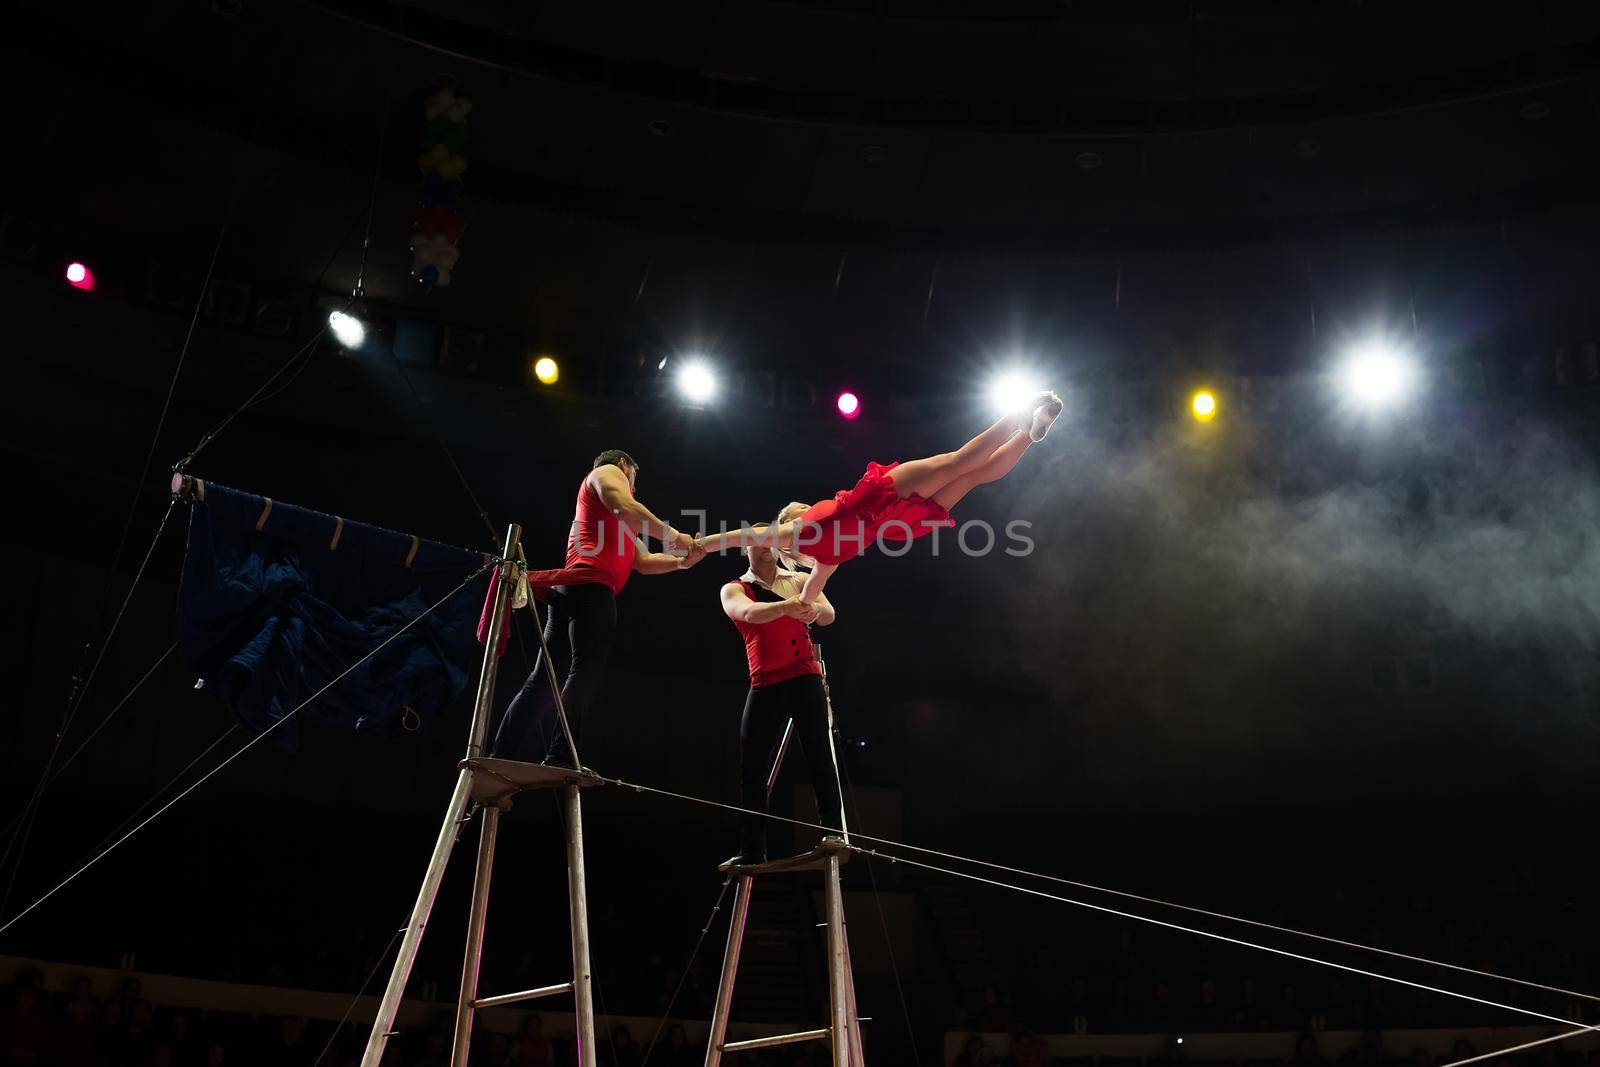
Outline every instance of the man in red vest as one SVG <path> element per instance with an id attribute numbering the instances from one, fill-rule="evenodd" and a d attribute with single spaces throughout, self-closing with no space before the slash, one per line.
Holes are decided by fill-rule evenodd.
<path id="1" fill-rule="evenodd" d="M 632 573 L 659 574 L 688 569 L 705 556 L 689 534 L 674 529 L 634 498 L 639 466 L 625 451 L 608 450 L 598 455 L 579 487 L 561 583 L 548 589 L 545 641 L 560 669 L 562 657 L 566 662 L 560 698 L 575 740 L 578 736 L 582 717 L 599 693 L 616 628 L 616 598 Z M 502 716 L 492 750 L 497 757 L 543 761 L 550 765 L 571 766 L 571 755 L 556 716 L 548 680 L 541 677 L 542 653 L 525 683 Z M 652 554 L 640 539 L 647 536 L 659 539 L 666 551 Z"/>
<path id="2" fill-rule="evenodd" d="M 799 599 L 806 575 L 782 568 L 772 548 L 754 542 L 745 548 L 751 566 L 741 578 L 721 587 L 722 608 L 743 637 L 750 675 L 750 687 L 741 723 L 740 742 L 741 808 L 764 813 L 768 806 L 766 786 L 786 725 L 791 719 L 810 770 L 821 825 L 832 828 L 842 827 L 842 795 L 829 732 L 827 698 L 809 627 L 831 625 L 837 614 L 824 594 L 810 604 Z M 759 815 L 742 815 L 739 853 L 727 862 L 734 865 L 765 863 L 767 820 Z"/>

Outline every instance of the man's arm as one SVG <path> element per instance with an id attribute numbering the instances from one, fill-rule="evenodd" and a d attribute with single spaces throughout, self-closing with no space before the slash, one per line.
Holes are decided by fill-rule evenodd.
<path id="1" fill-rule="evenodd" d="M 693 545 L 686 555 L 650 552 L 643 542 L 636 538 L 637 549 L 633 567 L 634 572 L 643 575 L 655 575 L 680 570 L 685 570 L 697 564 L 706 554 L 703 548 Z"/>
<path id="2" fill-rule="evenodd" d="M 798 615 L 803 607 L 798 600 L 792 599 L 776 602 L 761 602 L 753 600 L 747 595 L 739 582 L 730 582 L 722 587 L 720 596 L 723 609 L 731 620 L 756 624 L 764 624 L 786 616 Z"/>
<path id="3" fill-rule="evenodd" d="M 681 555 L 688 552 L 694 541 L 688 534 L 673 529 L 634 498 L 627 478 L 616 465 L 607 465 L 594 469 L 589 476 L 591 485 L 600 496 L 606 507 L 619 517 L 628 528 L 637 534 L 654 537 L 675 550 Z"/>

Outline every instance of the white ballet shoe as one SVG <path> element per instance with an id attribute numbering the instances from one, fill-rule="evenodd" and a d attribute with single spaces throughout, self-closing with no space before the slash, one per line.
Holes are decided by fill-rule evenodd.
<path id="1" fill-rule="evenodd" d="M 1054 422 L 1062 412 L 1064 404 L 1059 395 L 1052 391 L 1047 391 L 1040 394 L 1035 400 L 1029 430 L 1029 435 L 1032 441 L 1037 443 L 1043 440 Z"/>

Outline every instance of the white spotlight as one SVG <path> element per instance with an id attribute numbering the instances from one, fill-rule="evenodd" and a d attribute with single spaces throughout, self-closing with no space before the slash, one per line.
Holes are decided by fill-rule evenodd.
<path id="1" fill-rule="evenodd" d="M 704 360 L 694 359 L 686 363 L 677 371 L 676 378 L 677 387 L 685 399 L 694 404 L 706 404 L 714 398 L 719 390 L 719 383 L 711 366 Z"/>
<path id="2" fill-rule="evenodd" d="M 340 344 L 347 348 L 353 349 L 358 347 L 364 342 L 365 328 L 361 320 L 342 311 L 336 310 L 331 312 L 328 319 L 329 327 Z"/>
<path id="3" fill-rule="evenodd" d="M 1367 408 L 1392 408 L 1404 402 L 1414 392 L 1418 375 L 1417 367 L 1405 354 L 1382 342 L 1374 342 L 1352 350 L 1339 370 L 1339 381 L 1347 396 Z"/>
<path id="4" fill-rule="evenodd" d="M 1030 401 L 1045 388 L 1035 376 L 1023 370 L 1012 369 L 998 373 L 990 382 L 986 391 L 986 397 L 994 415 L 999 416 L 1018 412 L 1027 407 Z"/>

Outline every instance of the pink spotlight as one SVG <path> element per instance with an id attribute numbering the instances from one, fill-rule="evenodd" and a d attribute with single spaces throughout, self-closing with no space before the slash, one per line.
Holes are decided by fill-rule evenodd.
<path id="1" fill-rule="evenodd" d="M 66 269 L 65 276 L 69 284 L 80 290 L 91 291 L 95 288 L 95 279 L 91 270 L 84 264 L 80 262 L 71 262 Z"/>
<path id="2" fill-rule="evenodd" d="M 858 416 L 860 412 L 860 400 L 853 392 L 846 391 L 839 394 L 836 403 L 839 413 L 847 419 L 852 419 Z"/>

